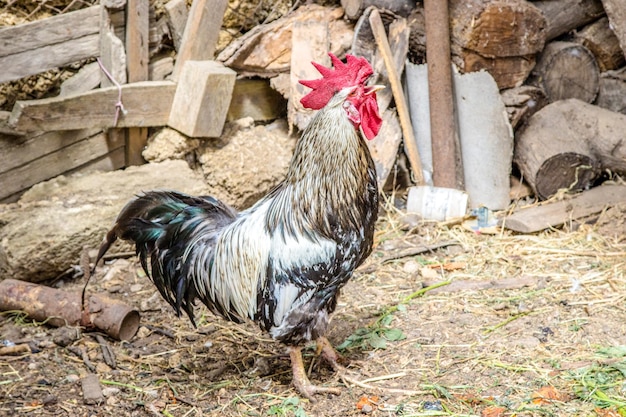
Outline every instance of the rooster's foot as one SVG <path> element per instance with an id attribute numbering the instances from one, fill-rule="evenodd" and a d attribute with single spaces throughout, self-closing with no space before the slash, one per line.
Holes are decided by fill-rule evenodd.
<path id="1" fill-rule="evenodd" d="M 317 348 L 317 354 L 322 356 L 332 367 L 335 371 L 339 373 L 340 375 L 345 373 L 345 369 L 343 365 L 345 361 L 344 357 L 339 354 L 333 347 L 326 337 L 321 336 L 316 340 Z"/>
<path id="2" fill-rule="evenodd" d="M 294 386 L 298 392 L 312 402 L 315 402 L 314 395 L 320 393 L 328 393 L 338 395 L 342 392 L 339 388 L 324 387 L 313 385 L 309 380 L 306 374 L 303 362 L 300 348 L 296 347 L 291 347 L 289 351 L 292 365 L 293 379 Z"/>

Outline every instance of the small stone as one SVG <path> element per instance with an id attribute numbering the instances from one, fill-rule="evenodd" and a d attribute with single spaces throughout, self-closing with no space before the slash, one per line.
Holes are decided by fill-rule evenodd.
<path id="1" fill-rule="evenodd" d="M 65 378 L 68 383 L 75 383 L 80 380 L 80 378 L 79 376 L 74 374 L 69 374 L 71 375 L 67 375 L 66 378 Z"/>
<path id="2" fill-rule="evenodd" d="M 108 398 L 114 395 L 117 395 L 120 391 L 120 389 L 115 387 L 106 387 L 102 389 L 102 393 L 105 398 Z"/>
<path id="3" fill-rule="evenodd" d="M 417 272 L 420 268 L 420 266 L 417 262 L 410 260 L 405 263 L 403 267 L 404 272 L 408 274 L 412 274 Z"/>
<path id="4" fill-rule="evenodd" d="M 134 284 L 130 286 L 130 291 L 133 293 L 139 292 L 143 287 L 142 284 Z"/>

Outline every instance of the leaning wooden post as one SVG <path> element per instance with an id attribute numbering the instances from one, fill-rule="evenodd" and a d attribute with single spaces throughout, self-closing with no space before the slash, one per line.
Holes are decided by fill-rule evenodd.
<path id="1" fill-rule="evenodd" d="M 128 0 L 126 11 L 126 49 L 127 59 L 128 81 L 130 83 L 148 80 L 149 46 L 149 0 Z M 128 128 L 126 139 L 126 165 L 140 165 L 146 162 L 142 156 L 142 152 L 147 142 L 148 132 L 147 127 Z"/>
<path id="2" fill-rule="evenodd" d="M 200 61 L 213 59 L 219 34 L 227 4 L 227 0 L 194 0 L 191 7 L 183 35 L 172 75 L 172 80 L 178 80 L 185 62 L 191 60 L 195 60 Z"/>

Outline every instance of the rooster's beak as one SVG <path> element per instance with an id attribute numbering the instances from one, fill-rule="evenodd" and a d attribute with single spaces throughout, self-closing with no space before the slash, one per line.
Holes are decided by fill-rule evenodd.
<path id="1" fill-rule="evenodd" d="M 384 85 L 374 85 L 372 86 L 368 86 L 368 91 L 364 94 L 368 95 L 370 94 L 386 88 L 386 86 Z"/>

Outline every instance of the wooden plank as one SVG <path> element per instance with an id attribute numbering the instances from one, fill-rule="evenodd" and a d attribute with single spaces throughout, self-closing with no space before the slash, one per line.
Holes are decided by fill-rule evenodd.
<path id="1" fill-rule="evenodd" d="M 92 129 L 87 129 L 64 131 L 59 131 L 40 133 L 19 137 L 4 137 L 0 135 L 0 172 L 5 172 L 27 164 L 32 161 L 71 145 L 75 143 L 97 134 L 102 129 Z"/>
<path id="2" fill-rule="evenodd" d="M 164 6 L 167 18 L 167 22 L 175 49 L 178 51 L 180 49 L 185 28 L 189 15 L 189 11 L 186 0 L 172 0 L 165 4 Z"/>
<path id="3" fill-rule="evenodd" d="M 93 89 L 99 86 L 100 82 L 100 77 L 101 71 L 97 62 L 93 62 L 82 67 L 74 76 L 64 81 L 61 85 L 59 96 L 65 96 L 82 93 Z"/>
<path id="4" fill-rule="evenodd" d="M 558 226 L 567 222 L 598 213 L 609 207 L 626 201 L 626 185 L 604 185 L 583 192 L 570 198 L 561 201 L 548 203 L 543 205 L 520 210 L 500 221 L 506 228 L 523 233 L 531 233 Z"/>
<path id="5" fill-rule="evenodd" d="M 0 83 L 15 80 L 54 68 L 66 65 L 91 57 L 99 55 L 99 35 L 96 33 L 45 47 L 29 50 L 14 54 L 0 57 Z"/>
<path id="6" fill-rule="evenodd" d="M 181 48 L 178 52 L 176 61 L 172 77 L 177 80 L 182 70 L 184 63 L 189 60 L 210 60 L 214 58 L 214 54 L 228 0 L 195 0 L 192 4 L 188 19 L 183 36 Z"/>
<path id="7" fill-rule="evenodd" d="M 187 61 L 181 73 L 168 122 L 169 126 L 191 137 L 217 137 L 221 135 L 223 127 L 229 107 L 236 76 L 234 71 L 215 61 Z"/>
<path id="8" fill-rule="evenodd" d="M 102 5 L 100 9 L 100 34 L 99 49 L 100 61 L 102 65 L 116 82 L 120 84 L 125 84 L 127 80 L 126 63 L 126 54 L 124 44 L 115 32 L 113 20 L 114 19 L 113 10 Z M 115 84 L 104 71 L 100 71 L 100 83 L 101 87 L 109 87 Z M 125 25 L 125 17 L 119 23 Z"/>
<path id="9" fill-rule="evenodd" d="M 125 147 L 121 147 L 113 150 L 107 154 L 97 159 L 88 162 L 81 166 L 59 174 L 62 175 L 72 174 L 77 172 L 84 173 L 113 171 L 125 167 Z M 29 189 L 25 189 L 9 196 L 8 197 L 0 198 L 0 204 L 6 204 L 15 202 Z"/>
<path id="10" fill-rule="evenodd" d="M 112 140 L 104 133 L 99 134 L 73 144 L 43 157 L 35 160 L 30 163 L 4 173 L 0 174 L 1 193 L 0 198 L 5 198 L 24 190 L 39 182 L 52 178 L 72 169 L 77 168 L 97 158 L 108 154 L 110 151 L 124 146 L 123 142 Z"/>
<path id="11" fill-rule="evenodd" d="M 149 51 L 148 45 L 149 27 L 149 4 L 148 0 L 128 0 L 126 26 L 126 53 L 127 59 L 128 81 L 130 83 L 148 80 L 148 75 Z"/>
<path id="12" fill-rule="evenodd" d="M 63 14 L 33 22 L 0 29 L 0 57 L 17 54 L 55 44 L 62 43 L 98 33 L 99 21 L 99 6 L 93 6 L 88 8 Z"/>
<path id="13" fill-rule="evenodd" d="M 81 129 L 89 127 L 109 128 L 114 126 L 114 121 L 118 96 L 118 87 L 109 87 L 90 91 L 86 93 L 64 97 L 57 97 L 45 99 L 24 101 L 18 101 L 15 105 L 9 120 L 9 126 L 20 132 Z M 122 102 L 127 113 L 119 116 L 117 127 L 138 127 L 163 126 L 167 124 L 177 84 L 169 81 L 145 81 L 122 86 Z"/>

